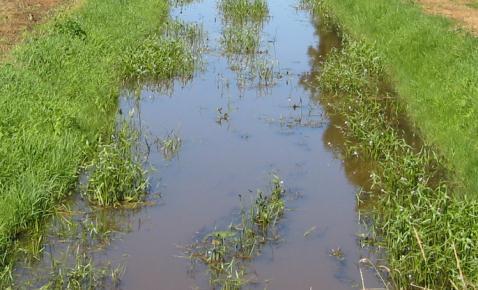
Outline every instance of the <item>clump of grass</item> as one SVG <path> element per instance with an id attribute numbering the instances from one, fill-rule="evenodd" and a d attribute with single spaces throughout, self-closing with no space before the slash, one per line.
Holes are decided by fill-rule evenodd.
<path id="1" fill-rule="evenodd" d="M 194 63 L 192 55 L 187 50 L 186 46 L 182 41 L 175 39 L 166 39 L 156 36 L 151 36 L 145 39 L 139 47 L 127 52 L 124 62 L 124 67 L 125 73 L 131 79 L 149 79 L 168 80 L 175 77 L 179 77 L 190 78 L 194 71 Z"/>
<path id="2" fill-rule="evenodd" d="M 222 36 L 221 42 L 224 48 L 225 54 L 255 54 L 258 50 L 260 43 L 260 36 L 259 31 L 256 26 L 250 25 L 246 25 L 238 27 L 229 25 L 227 25 L 224 30 Z"/>
<path id="3" fill-rule="evenodd" d="M 284 214 L 285 206 L 284 197 L 285 191 L 283 185 L 283 181 L 275 175 L 272 181 L 273 187 L 271 193 L 267 195 L 258 190 L 257 196 L 254 201 L 249 210 L 241 209 L 241 221 L 237 224 L 231 224 L 228 229 L 221 231 L 214 231 L 206 235 L 201 242 L 196 244 L 192 247 L 191 258 L 194 261 L 200 261 L 208 267 L 210 275 L 210 282 L 213 287 L 222 287 L 222 289 L 239 289 L 250 282 L 245 263 L 259 254 L 260 249 L 266 242 L 277 240 L 276 227 L 279 220 Z"/>
<path id="4" fill-rule="evenodd" d="M 107 287 L 118 287 L 124 271 L 124 267 L 120 266 L 112 269 L 109 267 L 99 267 L 95 265 L 93 260 L 87 253 L 81 253 L 79 247 L 73 255 L 75 257 L 73 265 L 68 266 L 57 260 L 52 260 L 51 272 L 47 278 L 48 282 L 39 289 L 66 289 L 70 290 L 83 289 L 103 289 Z"/>
<path id="5" fill-rule="evenodd" d="M 412 148 L 403 137 L 397 118 L 400 108 L 396 98 L 384 89 L 382 84 L 384 73 L 383 61 L 375 47 L 354 40 L 346 36 L 342 49 L 332 51 L 324 63 L 317 82 L 330 109 L 346 120 L 340 128 L 348 141 L 346 147 L 357 156 L 374 160 L 377 166 L 371 176 L 372 182 L 371 195 L 379 201 L 373 206 L 371 214 L 374 218 L 372 239 L 376 245 L 384 247 L 387 251 L 390 282 L 398 289 L 418 288 L 437 289 L 465 289 L 475 287 L 478 283 L 478 267 L 476 261 L 478 254 L 478 226 L 475 222 L 478 212 L 478 202 L 467 198 L 457 199 L 449 187 L 445 168 L 439 154 L 431 147 L 425 144 L 418 148 Z"/>
<path id="6" fill-rule="evenodd" d="M 176 156 L 181 148 L 183 142 L 181 138 L 173 131 L 172 130 L 165 138 L 159 139 L 157 141 L 157 145 L 158 145 L 161 152 L 166 160 L 170 160 Z"/>
<path id="7" fill-rule="evenodd" d="M 124 74 L 131 80 L 150 80 L 168 81 L 175 78 L 188 79 L 192 77 L 197 66 L 198 66 L 200 49 L 203 45 L 202 41 L 203 39 L 202 31 L 198 25 L 187 24 L 179 21 L 170 21 L 163 27 L 163 32 L 159 34 L 155 33 L 143 40 L 139 46 L 130 48 L 125 54 L 123 58 L 123 64 Z"/>
<path id="8" fill-rule="evenodd" d="M 258 22 L 262 22 L 267 17 L 269 12 L 268 5 L 266 0 L 221 0 L 219 5 L 225 19 L 228 22 L 242 23 L 248 21 Z"/>
<path id="9" fill-rule="evenodd" d="M 99 145 L 99 153 L 86 168 L 92 171 L 88 181 L 88 187 L 86 191 L 86 195 L 90 201 L 100 206 L 116 206 L 124 203 L 138 202 L 145 194 L 148 188 L 147 173 L 143 167 L 143 163 L 137 151 L 138 134 L 125 123 L 112 138 L 111 142 Z"/>
<path id="10" fill-rule="evenodd" d="M 72 18 L 68 18 L 63 21 L 58 21 L 54 23 L 54 31 L 61 34 L 66 34 L 72 37 L 75 37 L 84 40 L 87 38 L 87 34 L 83 26 L 81 21 Z"/>

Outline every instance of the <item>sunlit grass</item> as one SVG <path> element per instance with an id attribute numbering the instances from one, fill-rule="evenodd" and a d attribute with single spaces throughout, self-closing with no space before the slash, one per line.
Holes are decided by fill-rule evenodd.
<path id="1" fill-rule="evenodd" d="M 107 143 L 114 131 L 120 85 L 127 78 L 171 78 L 191 75 L 190 34 L 179 39 L 179 31 L 191 31 L 187 29 L 172 29 L 168 23 L 168 1 L 140 0 L 136 1 L 92 0 L 86 1 L 77 10 L 57 16 L 28 36 L 25 41 L 14 50 L 8 62 L 0 65 L 0 265 L 0 287 L 7 288 L 11 282 L 13 244 L 19 237 L 33 229 L 39 229 L 45 217 L 51 215 L 54 208 L 59 202 L 76 190 L 81 166 L 94 160 L 94 168 L 88 196 L 95 203 L 106 205 L 138 198 L 138 193 L 144 191 L 145 185 L 141 181 L 142 169 L 130 161 L 127 151 L 118 142 Z M 145 56 L 150 53 L 155 55 L 155 60 Z"/>
<path id="2" fill-rule="evenodd" d="M 478 256 L 478 227 L 474 221 L 478 212 L 478 203 L 465 197 L 458 199 L 450 188 L 443 162 L 435 148 L 425 145 L 413 149 L 402 136 L 397 113 L 400 109 L 398 101 L 394 95 L 383 89 L 385 71 L 383 60 L 375 46 L 356 41 L 344 34 L 345 39 L 343 48 L 334 50 L 327 57 L 322 67 L 317 84 L 322 90 L 324 101 L 332 111 L 345 119 L 340 129 L 347 138 L 346 147 L 351 158 L 362 158 L 375 160 L 376 168 L 371 175 L 372 187 L 367 199 L 375 198 L 379 201 L 373 206 L 372 214 L 374 223 L 367 241 L 375 246 L 382 246 L 387 252 L 389 282 L 397 289 L 419 288 L 434 289 L 470 289 L 478 283 L 478 268 L 475 261 Z M 363 191 L 359 196 L 359 203 L 363 195 Z"/>
<path id="3" fill-rule="evenodd" d="M 328 16 L 334 18 L 349 34 L 370 44 L 374 43 L 383 59 L 384 65 L 392 80 L 411 120 L 417 125 L 426 140 L 436 145 L 444 156 L 449 167 L 462 191 L 472 197 L 478 192 L 478 139 L 476 135 L 478 128 L 478 104 L 475 97 L 478 93 L 478 49 L 478 39 L 453 25 L 450 20 L 440 17 L 424 14 L 419 5 L 406 1 L 369 0 L 363 1 L 345 0 L 341 1 L 321 0 L 304 0 L 314 5 L 326 7 L 330 12 Z"/>
<path id="4" fill-rule="evenodd" d="M 255 199 L 249 209 L 242 208 L 241 212 L 240 221 L 236 224 L 232 224 L 225 230 L 214 231 L 205 235 L 201 242 L 195 244 L 191 247 L 189 255 L 193 261 L 199 261 L 205 264 L 208 268 L 210 276 L 210 282 L 213 287 L 221 287 L 221 289 L 240 289 L 251 282 L 249 276 L 246 265 L 246 262 L 260 254 L 260 249 L 267 243 L 278 239 L 277 230 L 277 224 L 284 214 L 285 208 L 285 203 L 284 196 L 285 192 L 283 181 L 275 175 L 272 180 L 272 190 L 268 195 L 259 190 Z"/>
<path id="5" fill-rule="evenodd" d="M 227 22 L 242 23 L 248 21 L 259 22 L 263 22 L 268 15 L 269 11 L 267 1 L 265 0 L 221 0 L 219 5 L 224 17 Z"/>

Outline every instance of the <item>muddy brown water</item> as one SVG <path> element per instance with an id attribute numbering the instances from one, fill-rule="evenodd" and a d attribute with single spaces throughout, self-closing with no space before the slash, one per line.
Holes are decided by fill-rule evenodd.
<path id="1" fill-rule="evenodd" d="M 359 246 L 357 235 L 362 231 L 357 212 L 356 191 L 367 183 L 370 165 L 357 160 L 344 160 L 340 154 L 343 142 L 336 119 L 329 119 L 320 102 L 319 93 L 311 87 L 311 81 L 320 69 L 320 63 L 330 49 L 338 45 L 336 34 L 322 29 L 317 21 L 312 19 L 309 12 L 298 9 L 296 0 L 269 1 L 270 16 L 261 31 L 262 56 L 275 66 L 274 83 L 268 86 L 260 85 L 256 79 L 240 80 L 236 71 L 231 70 L 231 60 L 222 51 L 220 40 L 224 26 L 215 0 L 204 0 L 173 10 L 172 15 L 184 21 L 202 25 L 206 35 L 208 48 L 204 55 L 204 69 L 200 70 L 193 79 L 185 84 L 177 82 L 167 94 L 145 85 L 136 98 L 126 90 L 120 100 L 121 111 L 132 115 L 141 130 L 150 136 L 163 137 L 173 130 L 184 140 L 178 156 L 166 161 L 157 147 L 152 145 L 149 161 L 157 170 L 151 174 L 152 191 L 162 193 L 160 198 L 149 197 L 157 203 L 132 211 L 110 211 L 105 214 L 129 231 L 120 234 L 95 255 L 95 259 L 125 263 L 126 269 L 120 285 L 121 289 L 209 289 L 207 270 L 199 265 L 193 269 L 189 260 L 183 256 L 182 246 L 190 245 L 206 231 L 227 226 L 234 218 L 240 205 L 238 195 L 254 196 L 249 192 L 268 188 L 272 172 L 279 175 L 284 181 L 288 190 L 287 213 L 280 223 L 280 240 L 265 247 L 259 257 L 251 261 L 249 271 L 255 274 L 258 284 L 246 288 L 269 289 L 349 289 L 361 287 L 359 260 L 372 254 Z M 382 286 L 373 272 L 362 267 L 365 285 L 370 288 Z M 21 273 L 41 271 L 48 262 L 38 262 L 33 266 L 16 271 Z M 229 114 L 229 120 L 217 123 L 218 107 Z M 330 255 L 330 249 L 342 249 L 344 256 L 342 262 Z M 314 227 L 314 231 L 305 238 L 304 233 Z"/>

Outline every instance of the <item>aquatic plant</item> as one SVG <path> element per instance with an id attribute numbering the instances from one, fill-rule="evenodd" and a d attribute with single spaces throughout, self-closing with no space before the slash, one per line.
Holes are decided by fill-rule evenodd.
<path id="1" fill-rule="evenodd" d="M 243 23 L 247 21 L 258 22 L 262 22 L 268 15 L 268 5 L 266 0 L 221 0 L 219 5 L 224 17 L 226 22 Z"/>
<path id="2" fill-rule="evenodd" d="M 388 269 L 389 282 L 398 289 L 416 288 L 435 289 L 462 289 L 473 288 L 478 282 L 476 259 L 478 255 L 478 227 L 474 221 L 478 212 L 478 202 L 464 197 L 459 199 L 450 189 L 450 184 L 442 158 L 432 146 L 423 143 L 417 149 L 408 144 L 401 126 L 399 116 L 403 110 L 394 95 L 385 89 L 383 60 L 377 52 L 375 47 L 344 36 L 343 49 L 335 49 L 328 56 L 323 64 L 316 84 L 321 88 L 323 102 L 333 114 L 338 114 L 345 120 L 340 129 L 346 137 L 346 147 L 350 158 L 362 158 L 374 160 L 377 166 L 371 175 L 372 185 L 370 192 L 360 194 L 379 200 L 373 206 L 370 213 L 373 218 L 370 235 L 366 238 L 373 241 L 372 245 L 384 247 L 387 251 L 388 263 L 383 269 Z"/>
<path id="3" fill-rule="evenodd" d="M 205 235 L 201 242 L 194 244 L 191 248 L 189 254 L 192 260 L 201 262 L 208 267 L 210 275 L 210 282 L 213 287 L 219 286 L 223 289 L 239 289 L 247 284 L 251 282 L 247 272 L 245 263 L 259 254 L 260 249 L 265 243 L 277 240 L 276 226 L 280 218 L 284 215 L 285 207 L 284 197 L 285 191 L 282 180 L 278 177 L 274 176 L 272 182 L 272 189 L 269 195 L 259 191 L 255 199 L 249 210 L 242 208 L 240 218 L 240 222 L 236 224 L 232 224 L 226 229 L 222 231 L 214 231 Z"/>
<path id="4" fill-rule="evenodd" d="M 186 46 L 182 41 L 175 39 L 166 39 L 156 36 L 151 36 L 144 40 L 140 46 L 127 52 L 124 58 L 124 66 L 125 74 L 131 79 L 142 79 L 147 78 L 162 80 L 166 79 L 168 80 L 175 77 L 182 77 L 187 78 L 191 77 L 194 71 L 194 63 L 192 54 L 188 52 Z"/>
<path id="5" fill-rule="evenodd" d="M 200 51 L 203 46 L 203 33 L 201 28 L 197 25 L 189 24 L 179 21 L 171 21 L 164 24 L 161 32 L 151 34 L 138 45 L 130 47 L 123 56 L 123 66 L 124 74 L 131 80 L 145 80 L 170 81 L 176 78 L 187 79 L 191 78 L 195 70 L 199 66 Z"/>
<path id="6" fill-rule="evenodd" d="M 171 131 L 167 136 L 161 139 L 158 139 L 156 142 L 159 147 L 160 150 L 166 160 L 170 160 L 175 157 L 178 153 L 182 145 L 182 139 L 173 131 Z"/>
<path id="7" fill-rule="evenodd" d="M 123 60 L 128 52 L 137 52 L 137 56 L 130 58 L 139 62 L 131 62 L 133 75 L 145 57 L 138 48 L 147 36 L 151 36 L 146 47 L 154 53 L 158 51 L 156 40 L 152 35 L 165 33 L 169 9 L 167 1 L 138 0 L 134 1 L 93 0 L 81 2 L 81 8 L 58 15 L 33 33 L 26 35 L 24 42 L 11 51 L 11 56 L 0 65 L 0 143 L 0 288 L 7 289 L 11 284 L 13 264 L 11 259 L 17 251 L 16 241 L 22 237 L 28 238 L 54 210 L 55 206 L 76 189 L 80 168 L 93 159 L 95 154 L 103 152 L 97 160 L 101 167 L 110 164 L 118 166 L 120 162 L 109 161 L 110 156 L 119 160 L 123 152 L 116 145 L 104 143 L 99 146 L 99 140 L 106 142 L 114 131 L 113 126 L 116 117 L 118 89 L 129 73 L 123 70 Z M 178 58 L 170 64 L 162 57 L 156 64 L 167 66 L 163 70 L 156 66 L 153 71 L 162 76 L 175 76 L 190 75 L 190 65 L 181 60 L 177 66 Z M 171 38 L 159 46 L 168 55 L 176 57 L 177 53 L 170 48 L 183 48 Z M 140 176 L 140 167 L 131 165 L 136 177 Z M 113 179 L 105 174 L 96 175 L 97 180 Z M 129 193 L 121 198 L 129 199 Z M 144 187 L 138 182 L 136 188 Z"/>
<path id="8" fill-rule="evenodd" d="M 116 206 L 126 202 L 139 202 L 146 192 L 148 187 L 147 171 L 143 167 L 143 161 L 141 157 L 141 152 L 137 152 L 138 134 L 134 129 L 133 131 L 125 121 L 121 126 L 118 132 L 112 137 L 110 141 L 99 145 L 98 151 L 98 155 L 86 166 L 86 170 L 91 171 L 88 182 L 86 193 L 87 198 L 92 202 L 101 206 Z"/>
<path id="9" fill-rule="evenodd" d="M 221 42 L 225 52 L 228 54 L 255 54 L 258 50 L 260 43 L 260 36 L 259 31 L 256 26 L 251 25 L 247 25 L 238 27 L 229 25 L 227 25 L 224 29 L 221 40 Z"/>

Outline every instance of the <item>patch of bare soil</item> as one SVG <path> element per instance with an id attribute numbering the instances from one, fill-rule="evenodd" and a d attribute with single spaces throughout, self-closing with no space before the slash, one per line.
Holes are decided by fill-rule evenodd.
<path id="1" fill-rule="evenodd" d="M 450 18 L 459 22 L 463 26 L 472 32 L 473 34 L 478 35 L 478 9 L 475 8 L 477 4 L 476 0 L 417 0 L 423 7 L 425 11 L 432 14 L 441 15 Z"/>
<path id="2" fill-rule="evenodd" d="M 17 42 L 21 39 L 21 35 L 23 31 L 30 29 L 36 24 L 43 21 L 51 10 L 67 0 L 0 0 L 0 58 L 7 51 Z"/>

